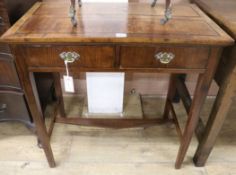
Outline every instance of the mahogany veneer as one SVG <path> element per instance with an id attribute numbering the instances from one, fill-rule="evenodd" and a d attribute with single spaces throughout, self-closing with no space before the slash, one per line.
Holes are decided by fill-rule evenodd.
<path id="1" fill-rule="evenodd" d="M 69 46 L 44 47 L 28 47 L 25 49 L 26 53 L 26 62 L 28 66 L 33 67 L 64 67 L 64 62 L 63 60 L 59 58 L 59 54 L 63 52 L 66 52 L 71 51 L 76 52 L 80 54 L 80 59 L 73 64 L 69 65 L 78 68 L 112 68 L 114 67 L 115 59 L 115 47 L 107 46 L 73 46 L 67 45 Z"/>
<path id="2" fill-rule="evenodd" d="M 206 47 L 165 47 L 161 46 L 157 47 L 153 47 L 133 46 L 124 46 L 126 47 L 121 47 L 121 67 L 128 68 L 169 68 L 190 69 L 205 69 L 207 65 L 208 58 L 210 50 Z M 175 59 L 168 64 L 163 64 L 159 61 L 155 59 L 154 58 L 155 54 L 159 53 L 160 52 L 170 52 L 174 54 L 175 55 Z M 134 58 L 136 59 L 131 59 Z"/>

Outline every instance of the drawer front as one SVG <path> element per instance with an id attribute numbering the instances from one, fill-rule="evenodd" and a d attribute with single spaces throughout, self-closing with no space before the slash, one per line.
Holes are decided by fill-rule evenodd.
<path id="1" fill-rule="evenodd" d="M 67 46 L 61 47 L 63 46 L 58 46 L 56 47 L 27 47 L 26 50 L 27 58 L 26 56 L 26 61 L 29 66 L 54 67 L 65 67 L 64 62 L 60 57 L 59 55 L 64 52 L 75 52 L 80 55 L 80 58 L 73 63 L 70 64 L 71 67 L 95 68 L 111 68 L 114 66 L 115 56 L 115 51 L 114 47 L 106 46 Z"/>
<path id="2" fill-rule="evenodd" d="M 23 94 L 15 92 L 0 92 L 0 120 L 16 120 L 27 121 L 31 121 L 26 105 L 23 95 Z"/>
<path id="3" fill-rule="evenodd" d="M 18 77 L 14 63 L 14 62 L 13 58 L 9 55 L 8 54 L 4 54 L 0 53 L 0 87 L 3 86 L 8 86 L 20 88 L 20 85 Z"/>
<path id="4" fill-rule="evenodd" d="M 197 48 L 187 47 L 136 47 L 125 46 L 121 47 L 121 66 L 125 68 L 166 68 L 189 69 L 200 69 L 205 68 L 208 60 L 209 52 L 209 48 L 205 48 L 201 47 Z"/>

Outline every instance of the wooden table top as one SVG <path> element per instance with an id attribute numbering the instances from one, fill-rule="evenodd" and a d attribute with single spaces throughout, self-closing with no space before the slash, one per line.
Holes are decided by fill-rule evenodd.
<path id="1" fill-rule="evenodd" d="M 226 30 L 231 34 L 231 36 L 235 38 L 236 40 L 236 1 L 234 0 L 194 0 L 199 6 L 211 16 Z"/>
<path id="2" fill-rule="evenodd" d="M 104 42 L 111 43 L 147 43 L 154 44 L 158 43 L 165 44 L 188 44 L 211 45 L 228 45 L 233 43 L 233 40 L 219 27 L 196 6 L 188 4 L 184 5 L 173 5 L 173 18 L 167 24 L 163 25 L 160 24 L 160 19 L 163 18 L 164 10 L 164 6 L 160 5 L 152 9 L 148 3 L 105 3 L 98 4 L 90 3 L 83 3 L 82 7 L 78 9 L 77 15 L 78 21 L 78 25 L 76 28 L 72 26 L 68 13 L 70 3 L 60 2 L 61 3 L 45 2 L 43 3 L 36 3 L 31 10 L 27 12 L 25 16 L 20 19 L 15 25 L 2 36 L 1 41 L 9 43 L 64 43 L 77 43 L 81 42 L 96 43 Z"/>

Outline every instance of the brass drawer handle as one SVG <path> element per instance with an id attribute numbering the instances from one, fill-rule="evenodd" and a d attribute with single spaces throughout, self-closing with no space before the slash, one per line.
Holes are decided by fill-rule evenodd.
<path id="1" fill-rule="evenodd" d="M 172 53 L 162 52 L 157 53 L 155 56 L 154 56 L 156 60 L 158 60 L 163 64 L 167 64 L 171 62 L 175 57 L 176 56 Z"/>
<path id="2" fill-rule="evenodd" d="M 63 52 L 59 55 L 61 59 L 64 59 L 62 60 L 69 62 L 67 63 L 72 63 L 76 60 L 79 60 L 80 56 L 78 53 L 74 52 Z"/>
<path id="3" fill-rule="evenodd" d="M 0 104 L 0 113 L 2 113 L 6 111 L 7 107 L 7 105 L 6 104 L 2 104 L 1 106 Z"/>

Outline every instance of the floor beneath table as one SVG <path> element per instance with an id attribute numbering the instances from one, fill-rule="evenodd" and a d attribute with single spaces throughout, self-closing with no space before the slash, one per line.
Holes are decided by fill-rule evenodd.
<path id="1" fill-rule="evenodd" d="M 220 175 L 231 175 L 236 174 L 236 131 L 235 122 L 236 107 L 231 111 L 217 142 L 205 168 L 195 168 L 192 162 L 192 157 L 196 148 L 197 142 L 195 137 L 193 140 L 181 170 L 174 170 L 174 164 L 179 144 L 179 140 L 173 125 L 159 125 L 154 127 L 116 130 L 109 129 L 91 128 L 67 125 L 60 124 L 56 124 L 54 130 L 51 140 L 52 148 L 56 159 L 57 167 L 52 169 L 49 168 L 42 150 L 37 147 L 35 136 L 30 131 L 20 124 L 14 123 L 0 123 L 0 175 L 55 175 L 141 175 L 145 174 L 150 175 L 191 175 L 205 175 L 209 174 Z M 144 108 L 144 113 L 154 117 L 162 113 L 164 102 L 162 98 L 145 97 L 143 102 Z M 175 105 L 182 127 L 186 119 L 186 115 L 181 104 Z M 213 99 L 208 99 L 203 112 L 202 116 L 207 116 Z M 69 103 L 72 99 L 66 99 L 64 102 Z M 50 113 L 50 106 L 47 112 Z"/>

